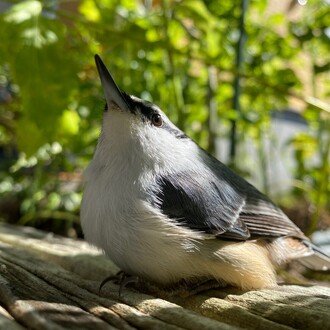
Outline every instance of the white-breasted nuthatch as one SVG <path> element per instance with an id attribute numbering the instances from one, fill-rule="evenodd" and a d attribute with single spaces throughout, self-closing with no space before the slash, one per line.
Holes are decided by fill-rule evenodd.
<path id="1" fill-rule="evenodd" d="M 93 159 L 85 173 L 85 184 L 81 212 L 81 223 L 86 240 L 102 249 L 124 272 L 164 285 L 172 284 L 183 280 L 206 278 L 213 279 L 245 289 L 256 289 L 276 286 L 274 266 L 295 259 L 314 269 L 329 269 L 330 258 L 316 248 L 293 222 L 261 192 L 201 148 L 172 123 L 158 106 L 120 91 L 100 58 L 97 54 L 95 58 L 107 104 L 103 119 L 102 130 Z"/>

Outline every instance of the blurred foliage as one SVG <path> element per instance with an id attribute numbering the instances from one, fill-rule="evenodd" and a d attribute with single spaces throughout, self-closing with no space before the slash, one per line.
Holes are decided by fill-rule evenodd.
<path id="1" fill-rule="evenodd" d="M 271 111 L 287 107 L 290 98 L 295 97 L 303 102 L 305 116 L 310 128 L 309 132 L 295 137 L 290 143 L 295 148 L 297 188 L 294 193 L 307 199 L 314 208 L 313 230 L 315 229 L 320 210 L 328 205 L 329 176 L 329 107 L 322 100 L 329 96 L 328 85 L 320 91 L 316 87 L 319 77 L 323 82 L 329 68 L 329 6 L 325 1 L 311 0 L 304 6 L 299 20 L 291 21 L 282 13 L 267 13 L 268 2 L 264 0 L 250 1 L 245 26 L 248 38 L 245 46 L 244 63 L 239 73 L 235 62 L 236 46 L 238 41 L 241 0 L 222 2 L 215 0 L 73 0 L 11 1 L 11 5 L 0 17 L 0 88 L 7 93 L 0 104 L 0 142 L 2 149 L 0 194 L 6 201 L 9 195 L 19 197 L 18 217 L 22 224 L 44 218 L 55 220 L 70 229 L 77 220 L 81 188 L 68 173 L 80 173 L 91 158 L 99 131 L 103 105 L 102 96 L 92 56 L 98 52 L 109 66 L 120 87 L 127 92 L 157 103 L 181 129 L 207 149 L 213 152 L 214 139 L 228 137 L 232 119 L 237 123 L 239 145 L 251 137 L 257 143 L 261 165 L 265 162 L 264 136 L 269 131 Z M 302 85 L 294 70 L 299 65 L 302 51 L 313 59 L 314 95 L 312 101 L 302 94 Z M 243 90 L 240 98 L 242 111 L 233 110 L 233 80 L 239 74 Z M 234 165 L 241 173 L 245 173 L 244 163 L 237 160 Z M 210 105 L 216 103 L 217 116 L 210 116 Z M 310 161 L 316 154 L 319 160 L 316 164 Z M 217 86 L 211 86 L 213 77 Z M 300 6 L 293 1 L 288 5 Z"/>

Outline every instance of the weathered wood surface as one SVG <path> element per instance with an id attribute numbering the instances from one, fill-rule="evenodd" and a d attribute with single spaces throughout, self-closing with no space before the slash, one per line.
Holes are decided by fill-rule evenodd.
<path id="1" fill-rule="evenodd" d="M 21 329 L 25 328 L 38 329 L 132 329 L 136 328 L 149 329 L 302 329 L 330 329 L 330 288 L 321 286 L 304 286 L 284 285 L 275 290 L 252 291 L 243 293 L 230 289 L 212 290 L 187 298 L 175 296 L 164 298 L 164 293 L 152 296 L 130 289 L 125 289 L 121 297 L 118 297 L 118 286 L 108 283 L 100 295 L 97 289 L 101 280 L 118 271 L 111 261 L 104 257 L 101 253 L 84 242 L 58 237 L 32 229 L 5 225 L 0 225 L 0 329 Z"/>

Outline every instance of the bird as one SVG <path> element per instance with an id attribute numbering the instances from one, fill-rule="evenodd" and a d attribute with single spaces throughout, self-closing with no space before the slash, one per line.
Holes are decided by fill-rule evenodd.
<path id="1" fill-rule="evenodd" d="M 156 105 L 120 90 L 100 57 L 95 54 L 95 60 L 106 100 L 100 136 L 92 159 L 84 173 L 84 188 L 81 209 L 81 223 L 85 239 L 103 251 L 129 278 L 134 276 L 163 287 L 173 286 L 183 280 L 188 282 L 209 279 L 245 290 L 255 290 L 277 286 L 276 267 L 295 259 L 311 269 L 326 270 L 330 268 L 330 258 L 311 242 L 295 224 L 267 197 L 244 179 L 203 149 L 170 121 L 164 112 Z"/>

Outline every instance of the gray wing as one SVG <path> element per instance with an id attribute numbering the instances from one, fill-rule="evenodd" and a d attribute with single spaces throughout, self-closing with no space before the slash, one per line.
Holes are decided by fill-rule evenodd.
<path id="1" fill-rule="evenodd" d="M 245 240 L 260 237 L 270 237 L 289 236 L 305 238 L 303 234 L 280 209 L 273 204 L 269 199 L 250 184 L 213 157 L 205 153 L 207 164 L 201 167 L 200 173 L 186 171 L 175 174 L 167 175 L 158 178 L 158 189 L 157 204 L 164 214 L 181 224 L 195 230 L 202 231 L 223 239 Z"/>

